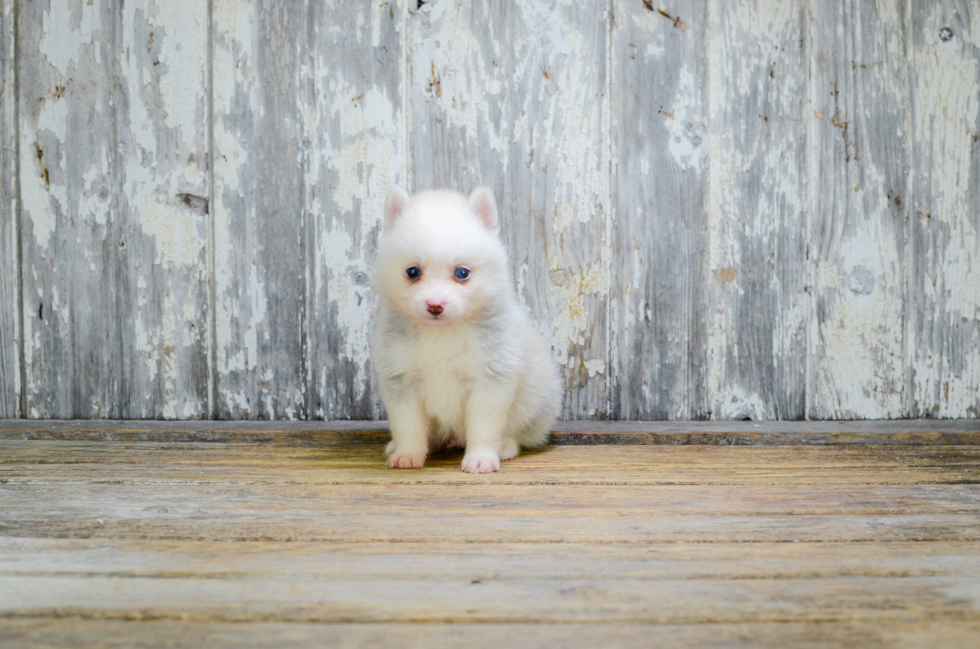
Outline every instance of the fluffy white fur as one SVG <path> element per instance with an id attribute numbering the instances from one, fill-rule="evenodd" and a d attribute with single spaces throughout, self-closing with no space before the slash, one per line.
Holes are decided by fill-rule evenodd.
<path id="1" fill-rule="evenodd" d="M 521 447 L 533 447 L 545 443 L 560 402 L 560 382 L 546 348 L 518 305 L 507 253 L 498 235 L 496 202 L 489 188 L 479 188 L 468 197 L 449 191 L 425 191 L 412 197 L 392 186 L 385 205 L 386 228 L 379 247 L 374 276 L 381 300 L 372 345 L 372 356 L 393 438 L 387 449 L 389 468 L 421 468 L 429 451 L 449 446 L 466 446 L 461 469 L 472 474 L 498 471 L 501 461 L 516 457 Z M 471 271 L 464 281 L 455 276 L 460 267 Z M 409 268 L 418 268 L 419 277 L 410 278 Z"/>

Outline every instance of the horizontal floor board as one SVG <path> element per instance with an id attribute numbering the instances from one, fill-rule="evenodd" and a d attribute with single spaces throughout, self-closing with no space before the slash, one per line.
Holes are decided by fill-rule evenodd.
<path id="1" fill-rule="evenodd" d="M 505 463 L 499 473 L 475 477 L 458 471 L 461 453 L 443 453 L 429 459 L 423 471 L 394 471 L 384 466 L 383 446 L 360 446 L 337 448 L 302 448 L 222 444 L 122 443 L 0 440 L 0 480 L 141 483 L 224 482 L 234 484 L 318 483 L 323 484 L 453 484 L 469 486 L 476 484 L 599 485 L 638 484 L 808 484 L 817 485 L 878 484 L 980 484 L 980 447 L 890 447 L 838 446 L 826 447 L 604 446 L 594 452 L 588 447 L 551 447 L 527 453 Z"/>
<path id="2" fill-rule="evenodd" d="M 244 578 L 220 580 L 87 577 L 0 576 L 0 616 L 22 617 L 64 615 L 114 619 L 165 619 L 206 621 L 377 622 L 581 622 L 676 624 L 838 620 L 963 619 L 980 621 L 975 604 L 980 594 L 980 581 L 974 573 L 972 581 L 967 575 L 932 575 L 900 578 L 844 577 L 769 580 L 667 579 L 628 580 L 608 578 L 582 579 L 463 580 L 430 578 L 320 579 L 308 576 Z"/>
<path id="3" fill-rule="evenodd" d="M 557 646 L 625 646 L 772 647 L 858 646 L 865 647 L 974 647 L 980 624 L 974 620 L 903 620 L 886 623 L 850 620 L 695 625 L 557 624 L 329 624 L 268 622 L 238 623 L 217 622 L 203 623 L 163 620 L 126 621 L 44 617 L 35 619 L 0 619 L 0 641 L 11 649 L 50 647 L 130 647 L 137 649 L 161 646 L 250 647 L 276 649 L 295 647 L 328 646 L 342 649 L 392 645 L 407 647 L 457 646 L 520 647 L 530 649 L 550 649 Z"/>
<path id="4" fill-rule="evenodd" d="M 524 543 L 456 543 L 442 540 L 411 544 L 372 543 L 266 542 L 124 539 L 65 539 L 0 537 L 0 575 L 77 577 L 233 579 L 265 576 L 360 579 L 384 578 L 409 580 L 420 578 L 520 580 L 527 579 L 712 579 L 755 580 L 857 577 L 900 578 L 919 576 L 980 574 L 980 545 L 975 542 L 931 542 L 925 555 L 922 543 L 782 543 L 778 542 L 693 544 L 653 543 L 639 547 L 632 543 L 582 544 Z"/>

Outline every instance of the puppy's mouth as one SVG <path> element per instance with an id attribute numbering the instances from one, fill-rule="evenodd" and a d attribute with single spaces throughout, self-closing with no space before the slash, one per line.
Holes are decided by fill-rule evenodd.
<path id="1" fill-rule="evenodd" d="M 437 325 L 439 326 L 448 324 L 452 321 L 443 313 L 438 314 L 426 313 L 422 320 L 424 324 L 433 325 Z"/>

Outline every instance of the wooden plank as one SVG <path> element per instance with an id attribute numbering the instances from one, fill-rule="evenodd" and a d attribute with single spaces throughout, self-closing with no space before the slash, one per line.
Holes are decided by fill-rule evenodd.
<path id="1" fill-rule="evenodd" d="M 163 642 L 176 646 L 239 647 L 243 646 L 276 648 L 321 645 L 343 648 L 391 645 L 396 637 L 398 645 L 423 647 L 466 644 L 471 647 L 519 646 L 534 649 L 546 649 L 557 646 L 643 646 L 649 644 L 653 635 L 663 645 L 712 647 L 805 646 L 846 646 L 858 642 L 864 646 L 915 647 L 934 645 L 954 648 L 975 646 L 975 639 L 980 630 L 980 622 L 959 620 L 879 621 L 836 620 L 799 622 L 657 625 L 561 624 L 335 624 L 268 622 L 197 622 L 157 620 L 123 621 L 119 620 L 44 618 L 40 619 L 0 619 L 0 640 L 13 649 L 47 646 L 99 647 L 113 646 L 141 648 L 158 646 Z"/>
<path id="2" fill-rule="evenodd" d="M 47 7 L 33 3 L 21 15 L 20 97 L 22 112 L 20 158 L 23 211 L 26 413 L 30 417 L 200 417 L 206 413 L 206 211 L 205 80 L 206 8 L 190 2 L 172 3 L 165 10 L 149 3 L 130 3 L 118 13 L 111 2 L 82 3 L 57 0 Z"/>
<path id="3" fill-rule="evenodd" d="M 2 537 L 0 543 L 5 561 L 0 567 L 2 576 L 153 578 L 235 579 L 274 576 L 281 578 L 352 579 L 389 578 L 393 576 L 467 580 L 507 580 L 559 578 L 588 579 L 612 578 L 628 580 L 671 579 L 753 580 L 852 578 L 872 577 L 893 580 L 896 585 L 908 577 L 943 576 L 980 571 L 977 543 L 965 542 L 863 544 L 841 543 L 771 543 L 651 544 L 642 549 L 628 542 L 596 545 L 513 543 L 456 543 L 445 541 L 412 544 L 374 543 L 323 543 L 311 541 L 269 542 L 204 541 L 188 540 L 169 541 L 113 539 L 92 540 Z"/>
<path id="4" fill-rule="evenodd" d="M 853 620 L 884 623 L 926 619 L 980 621 L 980 616 L 969 597 L 976 589 L 968 580 L 977 575 L 963 572 L 960 576 L 846 579 L 719 580 L 653 579 L 648 580 L 572 579 L 471 580 L 391 577 L 368 580 L 283 578 L 206 580 L 91 577 L 1 577 L 0 582 L 6 593 L 17 593 L 19 602 L 7 597 L 0 610 L 16 617 L 74 617 L 117 620 L 164 619 L 198 622 L 253 622 L 270 620 L 313 623 L 406 623 L 487 623 L 726 624 L 759 622 Z"/>
<path id="5" fill-rule="evenodd" d="M 809 526 L 804 541 L 839 540 L 817 536 L 829 517 L 848 517 L 849 523 L 835 523 L 845 529 L 861 527 L 850 521 L 863 518 L 886 519 L 887 534 L 909 522 L 951 519 L 959 533 L 970 537 L 968 522 L 955 519 L 980 517 L 980 496 L 940 485 L 743 485 L 735 494 L 729 485 L 604 485 L 593 494 L 570 485 L 544 487 L 536 484 L 461 485 L 448 489 L 445 483 L 425 484 L 393 491 L 389 485 L 361 484 L 356 485 L 245 480 L 192 482 L 171 477 L 152 480 L 127 479 L 124 473 L 115 484 L 78 475 L 74 493 L 78 502 L 63 503 L 68 480 L 55 478 L 49 484 L 10 477 L 0 499 L 4 506 L 3 524 L 21 536 L 27 527 L 40 536 L 64 537 L 64 532 L 99 520 L 97 535 L 105 538 L 111 529 L 123 538 L 133 538 L 134 526 L 159 534 L 166 525 L 168 537 L 196 522 L 195 538 L 219 538 L 218 530 L 237 524 L 242 528 L 230 538 L 249 538 L 274 531 L 280 534 L 291 528 L 308 527 L 320 538 L 341 521 L 363 520 L 371 531 L 356 532 L 351 541 L 380 534 L 376 521 L 395 512 L 410 514 L 419 527 L 428 527 L 434 511 L 453 520 L 435 523 L 432 532 L 411 532 L 403 522 L 390 521 L 390 537 L 439 540 L 437 532 L 449 527 L 477 526 L 488 542 L 525 541 L 524 537 L 507 538 L 503 524 L 516 521 L 527 525 L 539 517 L 554 518 L 578 517 L 585 528 L 605 518 L 629 517 L 637 533 L 619 536 L 609 529 L 588 532 L 609 542 L 649 542 L 640 529 L 655 521 L 686 530 L 713 517 L 714 541 L 741 542 L 766 535 L 757 531 L 736 528 L 748 518 L 766 518 L 766 527 L 790 528 L 784 519 L 797 517 Z M 568 542 L 584 540 L 582 533 L 573 533 Z M 680 534 L 662 541 L 680 541 L 688 537 Z M 330 523 L 317 522 L 323 515 L 330 515 Z M 951 531 L 943 531 L 945 538 L 957 538 Z"/>
<path id="6" fill-rule="evenodd" d="M 708 213 L 711 318 L 708 323 L 708 384 L 713 419 L 802 419 L 805 414 L 806 315 L 808 306 L 805 227 L 805 134 L 803 118 L 806 92 L 806 61 L 803 46 L 805 3 L 763 0 L 713 1 L 708 4 L 709 129 L 712 135 L 708 159 L 710 171 Z"/>
<path id="7" fill-rule="evenodd" d="M 98 380 L 119 382 L 119 416 L 125 418 L 195 419 L 208 416 L 208 323 L 207 222 L 208 217 L 207 74 L 208 13 L 206 4 L 192 0 L 159 3 L 137 0 L 122 5 L 118 15 L 119 64 L 115 112 L 117 123 L 115 193 L 120 224 L 119 241 L 112 255 L 116 270 L 113 288 L 122 339 L 113 354 L 121 354 L 121 376 L 103 376 Z"/>
<path id="8" fill-rule="evenodd" d="M 658 11 L 652 3 L 616 1 L 613 34 L 613 132 L 615 140 L 615 191 L 613 306 L 611 327 L 612 413 L 626 419 L 708 419 L 705 303 L 707 238 L 707 115 L 703 90 L 706 80 L 704 11 L 701 3 L 691 0 L 670 1 Z"/>
<path id="9" fill-rule="evenodd" d="M 980 493 L 969 489 L 953 490 L 942 484 L 867 484 L 777 485 L 745 482 L 734 494 L 729 485 L 680 483 L 676 484 L 607 484 L 592 492 L 575 489 L 572 484 L 556 485 L 497 483 L 492 485 L 460 483 L 450 490 L 444 483 L 423 483 L 393 493 L 387 484 L 358 483 L 356 489 L 331 481 L 296 481 L 288 470 L 279 484 L 270 484 L 268 477 L 256 476 L 253 467 L 237 478 L 225 466 L 209 464 L 220 477 L 193 481 L 181 479 L 180 470 L 165 473 L 153 466 L 145 479 L 120 471 L 112 485 L 87 471 L 71 471 L 71 476 L 37 467 L 37 478 L 19 477 L 15 471 L 6 471 L 6 487 L 0 497 L 5 509 L 3 519 L 55 523 L 101 516 L 123 520 L 150 520 L 159 512 L 169 521 L 187 517 L 190 512 L 207 510 L 210 522 L 279 523 L 313 518 L 328 509 L 332 516 L 435 510 L 447 515 L 530 518 L 553 511 L 580 515 L 587 520 L 608 515 L 637 517 L 704 516 L 732 517 L 757 516 L 920 516 L 958 514 L 980 516 Z M 60 504 L 70 477 L 75 479 L 74 492 L 82 503 Z M 490 499 L 495 511 L 474 511 L 473 502 L 480 503 Z M 958 467 L 957 474 L 977 472 L 971 468 Z M 247 511 L 236 499 L 251 500 Z M 466 492 L 468 502 L 459 502 L 458 495 Z M 51 511 L 40 520 L 37 510 Z"/>
<path id="10" fill-rule="evenodd" d="M 911 375 L 910 380 L 910 411 L 916 416 L 949 417 L 977 417 L 980 412 L 980 273 L 977 269 L 980 258 L 980 103 L 976 97 L 980 78 L 980 7 L 977 3 L 948 0 L 918 6 L 911 19 L 912 153 L 912 192 L 909 306 Z"/>
<path id="11" fill-rule="evenodd" d="M 15 40 L 16 33 L 14 3 L 0 3 L 0 417 L 20 417 L 21 366 L 20 357 L 20 296 L 19 207 L 17 176 L 17 114 Z"/>
<path id="12" fill-rule="evenodd" d="M 53 0 L 47 3 L 19 3 L 19 31 L 20 181 L 22 202 L 23 306 L 25 385 L 25 415 L 31 417 L 122 417 L 123 337 L 115 293 L 119 267 L 114 263 L 124 230 L 118 209 L 113 72 L 117 63 L 115 13 L 109 0 L 84 3 L 71 0 Z"/>
<path id="13" fill-rule="evenodd" d="M 328 485 L 417 484 L 422 480 L 484 488 L 506 485 L 560 486 L 581 485 L 713 485 L 788 484 L 828 487 L 836 485 L 971 485 L 980 480 L 980 451 L 974 446 L 940 447 L 788 447 L 652 446 L 555 447 L 524 455 L 506 465 L 507 470 L 476 482 L 458 471 L 459 453 L 445 453 L 429 458 L 425 472 L 407 472 L 386 470 L 381 446 L 294 448 L 270 445 L 158 444 L 106 444 L 86 442 L 4 442 L 0 474 L 9 484 L 39 481 L 66 483 L 112 483 L 138 485 L 199 483 Z M 105 476 L 111 466 L 111 479 Z"/>
<path id="14" fill-rule="evenodd" d="M 309 25 L 306 3 L 283 3 L 267 0 L 245 3 L 234 0 L 216 0 L 213 4 L 214 179 L 213 196 L 215 323 L 214 415 L 223 419 L 288 419 L 305 417 L 308 406 L 308 377 L 303 360 L 308 333 L 305 279 L 309 265 L 306 243 L 312 236 L 309 212 L 306 208 L 306 176 L 312 135 L 307 126 L 309 86 Z"/>
<path id="15" fill-rule="evenodd" d="M 806 115 L 810 136 L 811 234 L 809 248 L 813 275 L 814 307 L 810 315 L 812 382 L 809 417 L 824 419 L 891 418 L 906 416 L 907 348 L 905 323 L 906 257 L 906 225 L 910 203 L 908 181 L 910 147 L 909 130 L 908 29 L 909 19 L 905 0 L 890 0 L 874 4 L 850 0 L 839 3 L 816 2 L 809 13 L 811 115 Z"/>
<path id="16" fill-rule="evenodd" d="M 557 423 L 551 435 L 551 443 L 557 445 L 634 444 L 697 445 L 975 445 L 980 444 L 980 420 L 866 420 L 861 421 L 767 422 L 652 422 L 566 421 Z M 390 437 L 387 421 L 275 422 L 242 422 L 238 421 L 178 422 L 0 420 L 0 440 L 50 440 L 119 442 L 210 443 L 252 443 L 290 445 L 342 446 L 386 443 Z"/>
<path id="17" fill-rule="evenodd" d="M 223 480 L 195 480 L 202 471 L 155 471 L 156 480 L 140 480 L 121 470 L 99 480 L 76 471 L 72 481 L 50 476 L 43 466 L 37 468 L 38 482 L 24 482 L 11 475 L 1 495 L 0 535 L 12 537 L 226 541 L 283 541 L 428 543 L 443 540 L 461 543 L 547 543 L 590 544 L 629 543 L 641 547 L 659 543 L 866 542 L 980 541 L 980 506 L 975 493 L 958 494 L 947 487 L 862 486 L 843 476 L 849 489 L 830 489 L 835 483 L 795 486 L 791 478 L 777 488 L 758 487 L 760 478 L 718 484 L 701 475 L 694 485 L 646 484 L 636 473 L 603 480 L 594 478 L 550 486 L 535 483 L 525 468 L 524 485 L 502 483 L 451 486 L 434 475 L 431 488 L 406 485 L 393 491 L 391 484 L 367 485 L 348 472 L 329 471 L 336 484 L 275 482 L 269 473 L 236 479 L 226 468 Z M 975 465 L 955 472 L 976 484 L 979 473 Z M 547 470 L 537 470 L 539 482 L 547 479 Z M 585 493 L 580 486 L 591 483 L 593 493 Z M 414 479 L 429 482 L 429 475 Z"/>
<path id="18" fill-rule="evenodd" d="M 370 358 L 368 335 L 376 303 L 370 277 L 389 183 L 407 184 L 406 82 L 405 49 L 407 2 L 390 2 L 311 4 L 314 76 L 309 129 L 316 144 L 309 154 L 308 211 L 314 234 L 308 237 L 307 257 L 312 260 L 309 277 L 307 370 L 310 377 L 310 418 L 380 419 L 381 405 Z"/>
<path id="19" fill-rule="evenodd" d="M 611 265 L 609 163 L 609 120 L 607 68 L 608 3 L 595 0 L 542 4 L 442 1 L 426 2 L 412 18 L 411 33 L 414 174 L 417 188 L 448 187 L 467 192 L 482 184 L 492 188 L 500 209 L 503 237 L 510 253 L 519 294 L 550 339 L 565 385 L 563 418 L 608 417 L 608 317 Z"/>

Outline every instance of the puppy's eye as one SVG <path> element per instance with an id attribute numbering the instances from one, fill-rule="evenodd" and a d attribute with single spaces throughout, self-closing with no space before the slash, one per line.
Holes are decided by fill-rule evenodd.
<path id="1" fill-rule="evenodd" d="M 471 271 L 465 267 L 461 267 L 456 269 L 454 276 L 459 281 L 464 281 L 468 279 L 471 275 Z"/>
<path id="2" fill-rule="evenodd" d="M 407 277 L 412 280 L 416 280 L 420 277 L 422 273 L 420 268 L 416 266 L 412 266 L 407 269 L 406 272 Z"/>

